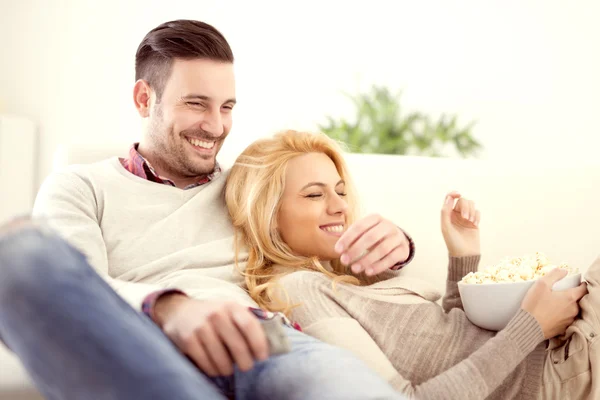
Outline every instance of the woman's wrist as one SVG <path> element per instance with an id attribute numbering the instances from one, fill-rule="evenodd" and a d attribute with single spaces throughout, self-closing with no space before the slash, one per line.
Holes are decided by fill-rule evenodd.
<path id="1" fill-rule="evenodd" d="M 471 272 L 477 272 L 480 259 L 480 255 L 473 255 L 471 256 L 456 257 L 450 256 L 449 260 L 448 277 L 449 281 L 457 282 L 461 280 L 464 276 Z"/>
<path id="2" fill-rule="evenodd" d="M 481 254 L 477 252 L 466 252 L 464 253 L 449 253 L 449 257 L 454 258 L 462 258 L 478 256 Z"/>

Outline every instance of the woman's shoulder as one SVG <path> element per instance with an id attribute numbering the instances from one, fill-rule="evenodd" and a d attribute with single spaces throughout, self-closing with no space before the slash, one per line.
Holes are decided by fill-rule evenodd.
<path id="1" fill-rule="evenodd" d="M 331 282 L 331 279 L 321 272 L 317 271 L 313 271 L 304 269 L 294 269 L 287 267 L 277 266 L 277 273 L 281 275 L 277 282 L 284 286 L 298 284 L 302 284 L 320 282 Z"/>

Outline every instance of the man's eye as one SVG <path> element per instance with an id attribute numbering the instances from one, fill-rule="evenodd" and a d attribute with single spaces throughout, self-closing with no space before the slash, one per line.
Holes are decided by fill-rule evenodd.
<path id="1" fill-rule="evenodd" d="M 317 198 L 322 196 L 322 194 L 318 193 L 312 193 L 314 194 L 310 194 L 305 197 L 312 198 Z"/>
<path id="2" fill-rule="evenodd" d="M 203 104 L 196 102 L 186 102 L 187 105 L 192 106 L 200 106 Z"/>

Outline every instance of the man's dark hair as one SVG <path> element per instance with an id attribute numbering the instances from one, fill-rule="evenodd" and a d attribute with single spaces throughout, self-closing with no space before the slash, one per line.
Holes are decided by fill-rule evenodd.
<path id="1" fill-rule="evenodd" d="M 146 80 L 156 93 L 159 100 L 161 98 L 166 82 L 170 74 L 172 64 L 174 59 L 205 59 L 233 63 L 234 59 L 232 51 L 225 37 L 216 29 L 212 26 L 203 22 L 194 20 L 174 20 L 162 24 L 148 32 L 137 49 L 135 63 L 135 73 L 136 81 L 140 79 Z"/>

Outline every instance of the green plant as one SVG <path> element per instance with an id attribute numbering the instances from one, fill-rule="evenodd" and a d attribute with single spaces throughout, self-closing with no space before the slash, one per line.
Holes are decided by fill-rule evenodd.
<path id="1" fill-rule="evenodd" d="M 334 139 L 345 143 L 351 151 L 364 153 L 403 154 L 419 155 L 439 157 L 444 155 L 448 147 L 452 147 L 463 157 L 475 155 L 482 147 L 480 143 L 472 137 L 471 130 L 474 124 L 473 122 L 462 128 L 457 125 L 457 116 L 442 115 L 435 122 L 431 117 L 419 112 L 403 113 L 400 104 L 401 93 L 392 94 L 388 88 L 379 86 L 373 86 L 370 92 L 348 97 L 352 100 L 356 110 L 355 121 L 351 122 L 343 118 L 336 119 L 327 116 L 327 124 L 318 126 L 320 130 Z"/>

